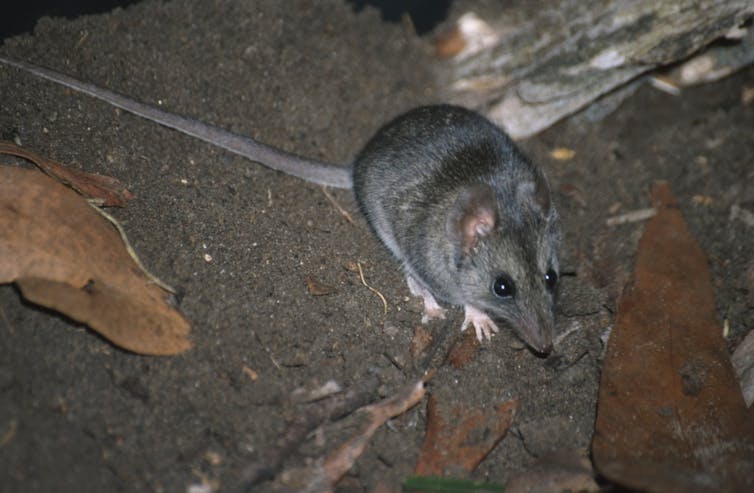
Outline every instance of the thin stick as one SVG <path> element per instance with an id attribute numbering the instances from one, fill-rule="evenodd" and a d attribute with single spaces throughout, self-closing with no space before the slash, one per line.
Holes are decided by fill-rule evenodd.
<path id="1" fill-rule="evenodd" d="M 374 400 L 378 395 L 379 381 L 374 375 L 358 382 L 350 388 L 325 400 L 302 406 L 294 419 L 288 423 L 285 433 L 281 435 L 270 449 L 265 451 L 263 458 L 259 461 L 248 466 L 242 471 L 240 483 L 236 489 L 231 489 L 232 492 L 250 492 L 254 486 L 265 480 L 274 478 L 282 467 L 283 463 L 304 441 L 309 433 L 324 422 L 339 419 Z"/>
<path id="2" fill-rule="evenodd" d="M 350 224 L 355 224 L 351 216 L 334 198 L 330 193 L 326 186 L 322 186 L 321 189 L 323 193 L 328 200 L 338 211 Z"/>
<path id="3" fill-rule="evenodd" d="M 369 420 L 360 431 L 329 455 L 321 467 L 332 488 L 351 467 L 356 460 L 363 452 L 367 444 L 378 428 L 388 420 L 405 412 L 419 402 L 425 394 L 425 378 L 405 386 L 398 394 L 361 409 L 369 415 Z"/>

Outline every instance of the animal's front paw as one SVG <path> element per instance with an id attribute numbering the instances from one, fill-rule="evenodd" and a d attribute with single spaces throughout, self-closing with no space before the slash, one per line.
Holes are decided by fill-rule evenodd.
<path id="1" fill-rule="evenodd" d="M 446 310 L 442 308 L 430 292 L 410 276 L 406 276 L 408 286 L 410 291 L 413 295 L 422 297 L 424 304 L 424 310 L 421 321 L 424 324 L 432 320 L 445 319 L 446 315 Z"/>
<path id="2" fill-rule="evenodd" d="M 485 338 L 491 341 L 492 334 L 500 332 L 497 326 L 488 315 L 472 306 L 468 305 L 464 305 L 465 313 L 465 317 L 460 331 L 465 331 L 471 323 L 474 327 L 477 339 L 481 342 L 483 342 Z"/>

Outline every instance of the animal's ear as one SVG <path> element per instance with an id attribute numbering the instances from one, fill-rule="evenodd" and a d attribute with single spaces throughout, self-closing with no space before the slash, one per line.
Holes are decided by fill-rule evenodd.
<path id="1" fill-rule="evenodd" d="M 498 221 L 495 192 L 489 185 L 479 184 L 464 188 L 458 195 L 448 215 L 446 223 L 446 232 L 449 239 L 456 249 L 456 259 L 458 263 L 474 249 L 478 243 L 479 239 L 489 234 L 495 227 Z"/>
<path id="2" fill-rule="evenodd" d="M 529 182 L 525 182 L 519 185 L 519 198 L 522 195 L 529 195 L 536 206 L 546 215 L 550 210 L 551 201 L 550 200 L 550 186 L 547 182 L 547 179 L 541 171 L 537 170 L 534 174 L 534 183 Z"/>

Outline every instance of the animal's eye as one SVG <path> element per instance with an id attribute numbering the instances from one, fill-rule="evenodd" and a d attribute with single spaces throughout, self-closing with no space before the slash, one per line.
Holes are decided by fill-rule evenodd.
<path id="1" fill-rule="evenodd" d="M 558 280 L 558 274 L 554 270 L 550 269 L 545 273 L 544 279 L 547 287 L 550 291 L 554 290 L 557 284 Z"/>
<path id="2" fill-rule="evenodd" d="M 492 289 L 495 295 L 501 298 L 512 298 L 515 294 L 515 287 L 513 281 L 506 276 L 505 275 L 501 275 L 494 280 L 492 287 Z"/>

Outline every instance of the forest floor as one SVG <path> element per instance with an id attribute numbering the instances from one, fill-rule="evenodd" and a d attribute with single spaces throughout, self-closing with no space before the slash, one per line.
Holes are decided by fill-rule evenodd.
<path id="1" fill-rule="evenodd" d="M 4 65 L 0 70 L 0 135 L 71 166 L 119 178 L 137 197 L 125 208 L 113 211 L 147 268 L 182 292 L 179 308 L 191 323 L 192 350 L 173 357 L 141 356 L 119 349 L 83 325 L 24 301 L 13 285 L 0 286 L 0 436 L 13 429 L 0 448 L 2 491 L 182 491 L 205 480 L 231 486 L 244 468 L 266 456 L 292 416 L 289 397 L 295 389 L 314 389 L 331 380 L 350 388 L 376 374 L 381 397 L 394 394 L 410 379 L 417 364 L 409 349 L 421 317 L 421 304 L 410 296 L 397 265 L 372 236 L 348 191 L 330 193 L 356 220 L 348 223 L 319 187 L 283 175 Z M 588 450 L 593 433 L 605 332 L 612 326 L 617 301 L 628 280 L 643 222 L 606 226 L 607 217 L 649 206 L 648 190 L 656 180 L 667 180 L 692 231 L 709 257 L 719 317 L 731 327 L 727 342 L 733 348 L 754 324 L 754 245 L 751 227 L 731 215 L 732 205 L 753 205 L 754 106 L 741 97 L 754 81 L 754 66 L 720 82 L 688 89 L 676 97 L 644 85 L 612 114 L 596 122 L 578 114 L 520 145 L 548 174 L 564 229 L 557 328 L 566 335 L 549 358 L 535 357 L 507 329 L 479 347 L 464 368 L 441 367 L 428 385 L 430 394 L 449 395 L 481 408 L 512 399 L 519 401 L 512 429 L 470 477 L 502 483 L 550 450 Z M 431 39 L 409 36 L 401 25 L 385 23 L 373 9 L 356 12 L 340 1 L 227 3 L 178 0 L 167 2 L 149 1 L 104 15 L 40 21 L 33 34 L 4 40 L 2 55 L 41 64 L 184 115 L 207 121 L 295 153 L 337 163 L 348 163 L 377 127 L 408 108 L 440 100 L 433 73 L 442 62 L 433 55 Z M 396 485 L 413 471 L 426 425 L 425 401 L 379 429 L 349 474 L 348 489 L 370 492 L 379 482 Z M 286 467 L 326 454 L 352 433 L 348 426 L 328 425 L 287 458 Z M 388 310 L 349 267 L 360 262 L 367 282 L 385 295 Z M 327 296 L 311 296 L 304 281 L 309 278 L 335 289 Z M 550 156 L 556 147 L 574 150 L 573 158 L 562 162 Z M 450 324 L 455 338 L 461 314 L 454 310 Z M 447 325 L 432 324 L 435 335 Z"/>

